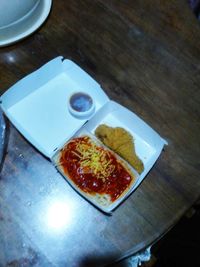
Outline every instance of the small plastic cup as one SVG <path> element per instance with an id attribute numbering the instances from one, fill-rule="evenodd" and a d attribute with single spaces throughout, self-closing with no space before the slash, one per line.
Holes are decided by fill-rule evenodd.
<path id="1" fill-rule="evenodd" d="M 69 97 L 68 104 L 69 111 L 74 117 L 82 119 L 85 119 L 89 117 L 93 114 L 95 110 L 95 106 L 94 102 L 92 98 L 89 94 L 82 92 L 78 92 L 74 93 Z"/>

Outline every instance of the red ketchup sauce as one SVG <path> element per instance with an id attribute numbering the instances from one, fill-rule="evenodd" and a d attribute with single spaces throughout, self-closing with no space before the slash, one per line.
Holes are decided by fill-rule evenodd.
<path id="1" fill-rule="evenodd" d="M 87 193 L 92 194 L 98 193 L 99 194 L 107 194 L 111 196 L 111 201 L 115 201 L 131 184 L 134 178 L 126 169 L 115 156 L 115 155 L 108 150 L 102 147 L 95 144 L 96 149 L 100 154 L 103 153 L 105 154 L 104 160 L 111 162 L 113 169 L 105 179 L 100 178 L 88 167 L 81 167 L 81 155 L 77 148 L 79 143 L 88 145 L 88 147 L 92 145 L 90 137 L 86 136 L 75 138 L 64 147 L 61 152 L 60 159 L 60 163 L 62 167 L 65 174 L 82 190 Z"/>

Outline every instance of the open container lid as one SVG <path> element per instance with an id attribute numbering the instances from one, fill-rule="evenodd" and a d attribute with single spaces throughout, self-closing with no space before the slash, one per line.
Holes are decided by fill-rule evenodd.
<path id="1" fill-rule="evenodd" d="M 8 90 L 1 96 L 1 105 L 2 109 L 6 115 L 19 131 L 41 152 L 47 157 L 51 158 L 57 149 L 77 131 L 88 119 L 79 119 L 70 114 L 68 110 L 68 97 L 74 92 L 80 91 L 89 94 L 95 102 L 95 111 L 92 116 L 105 104 L 110 100 L 97 82 L 93 79 L 83 70 L 70 60 L 63 59 L 63 57 L 57 57 L 46 64 L 36 71 L 19 81 Z"/>

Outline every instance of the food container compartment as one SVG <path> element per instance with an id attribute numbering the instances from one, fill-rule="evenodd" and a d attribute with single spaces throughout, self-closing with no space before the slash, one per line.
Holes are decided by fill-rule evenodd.
<path id="1" fill-rule="evenodd" d="M 109 213 L 113 210 L 124 200 L 133 192 L 136 187 L 139 178 L 139 174 L 135 171 L 133 167 L 129 165 L 126 161 L 107 147 L 101 142 L 95 136 L 89 132 L 84 130 L 80 130 L 77 134 L 72 137 L 58 152 L 53 156 L 52 161 L 55 166 L 73 188 L 86 199 L 94 205 L 105 213 Z M 76 141 L 82 140 L 84 138 L 89 138 L 97 149 L 93 154 L 88 155 L 90 152 L 86 151 L 87 154 L 86 159 L 84 162 L 88 163 L 87 167 L 91 162 L 95 164 L 94 170 L 96 167 L 96 163 L 99 161 L 101 167 L 106 174 L 109 172 L 109 167 L 114 166 L 113 173 L 118 173 L 114 171 L 118 165 L 122 166 L 128 173 L 123 174 L 119 177 L 113 180 L 109 179 L 110 175 L 103 183 L 101 178 L 97 179 L 98 173 L 92 175 L 94 178 L 94 183 L 96 183 L 91 192 L 86 192 L 80 187 L 76 183 L 65 170 L 67 163 L 68 169 L 71 167 L 70 160 L 66 160 L 63 168 L 61 163 L 62 161 L 63 150 L 70 144 L 72 144 Z M 114 188 L 111 190 L 112 194 L 123 187 L 123 183 L 127 181 L 127 179 L 131 177 L 130 181 L 128 179 L 128 186 L 122 192 L 119 197 L 111 201 L 110 195 L 105 193 L 104 194 L 96 192 L 95 191 L 97 187 L 97 183 L 100 183 L 101 187 L 104 183 L 109 184 L 109 188 Z M 89 179 L 81 180 L 82 173 L 84 168 L 80 168 L 81 157 L 78 156 L 76 150 L 68 150 L 68 153 L 74 156 L 71 160 L 72 162 L 77 157 L 77 169 L 75 169 L 81 185 L 90 181 Z M 103 155 L 110 155 L 114 162 L 118 162 L 118 164 L 112 166 L 112 162 L 108 165 L 110 157 L 106 162 L 104 166 L 102 162 L 100 157 L 98 161 L 96 155 L 101 156 L 103 150 L 104 153 Z M 88 175 L 91 180 L 91 167 L 86 172 L 86 178 Z M 119 186 L 116 190 L 114 187 L 116 184 Z M 127 175 L 129 172 L 130 176 Z M 97 150 L 100 148 L 102 150 Z M 73 166 L 76 164 L 74 162 Z M 72 153 L 76 153 L 75 155 Z M 87 188 L 87 184 L 85 188 Z"/>
<path id="2" fill-rule="evenodd" d="M 89 120 L 86 124 L 81 127 L 82 132 L 84 130 L 94 134 L 96 129 L 100 124 L 104 124 L 113 127 L 122 127 L 132 135 L 136 153 L 137 155 L 142 161 L 144 165 L 144 170 L 140 175 L 138 180 L 136 186 L 138 186 L 146 176 L 153 166 L 160 155 L 164 146 L 168 144 L 159 134 L 140 118 L 134 113 L 129 110 L 123 106 L 111 100 L 103 106 L 98 112 L 96 112 L 95 116 Z"/>

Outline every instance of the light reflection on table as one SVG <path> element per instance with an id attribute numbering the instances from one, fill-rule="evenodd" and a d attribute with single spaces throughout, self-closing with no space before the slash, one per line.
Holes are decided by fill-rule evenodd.
<path id="1" fill-rule="evenodd" d="M 46 211 L 47 211 L 45 216 L 44 217 L 46 223 L 48 228 L 51 230 L 57 231 L 61 231 L 67 227 L 67 226 L 73 222 L 73 210 L 72 203 L 67 203 L 64 201 L 54 201 L 54 202 L 49 204 Z"/>

